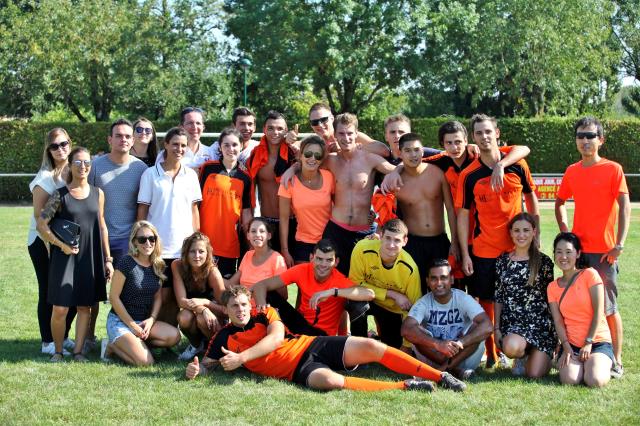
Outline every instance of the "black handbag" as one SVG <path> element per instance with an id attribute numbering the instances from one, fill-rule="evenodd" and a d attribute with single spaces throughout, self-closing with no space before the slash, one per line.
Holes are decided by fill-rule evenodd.
<path id="1" fill-rule="evenodd" d="M 80 226 L 76 223 L 65 219 L 54 217 L 49 224 L 51 230 L 57 238 L 70 247 L 74 247 L 79 245 L 80 231 Z"/>

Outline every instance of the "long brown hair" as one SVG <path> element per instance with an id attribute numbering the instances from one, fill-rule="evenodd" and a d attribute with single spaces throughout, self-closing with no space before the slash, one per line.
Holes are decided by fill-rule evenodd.
<path id="1" fill-rule="evenodd" d="M 528 286 L 534 286 L 537 277 L 541 267 L 542 257 L 538 247 L 536 235 L 535 230 L 536 232 L 537 227 L 535 219 L 532 215 L 526 212 L 522 212 L 513 217 L 508 224 L 509 233 L 515 223 L 515 222 L 523 220 L 531 224 L 534 232 L 534 236 L 529 247 L 528 252 L 529 258 L 528 262 L 529 268 L 529 277 L 527 283 Z"/>
<path id="2" fill-rule="evenodd" d="M 198 292 L 203 292 L 206 288 L 207 279 L 211 271 L 215 266 L 213 261 L 212 250 L 209 238 L 203 233 L 196 231 L 191 235 L 184 239 L 181 252 L 181 266 L 179 271 L 182 279 L 187 290 Z M 200 241 L 204 242 L 207 252 L 207 256 L 205 262 L 202 267 L 195 269 L 190 265 L 188 258 L 189 251 L 192 245 Z"/>

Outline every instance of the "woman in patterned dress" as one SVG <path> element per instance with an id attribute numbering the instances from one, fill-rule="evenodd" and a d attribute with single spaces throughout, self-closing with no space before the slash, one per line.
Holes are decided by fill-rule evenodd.
<path id="1" fill-rule="evenodd" d="M 516 375 L 525 375 L 531 378 L 538 378 L 547 374 L 551 367 L 551 363 L 557 340 L 546 296 L 547 285 L 553 280 L 553 261 L 539 250 L 536 236 L 537 228 L 535 219 L 529 213 L 519 213 L 510 222 L 508 228 L 515 247 L 513 251 L 501 255 L 496 262 L 497 276 L 495 308 L 495 339 L 506 356 L 515 360 L 512 372 Z"/>

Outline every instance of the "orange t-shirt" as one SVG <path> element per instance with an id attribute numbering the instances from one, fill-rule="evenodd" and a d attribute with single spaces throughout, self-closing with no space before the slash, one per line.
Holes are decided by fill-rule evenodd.
<path id="1" fill-rule="evenodd" d="M 309 300 L 316 292 L 334 288 L 349 288 L 354 286 L 355 284 L 334 268 L 331 273 L 328 279 L 323 282 L 319 282 L 315 279 L 313 263 L 304 263 L 295 266 L 289 269 L 280 275 L 281 280 L 287 285 L 296 283 L 300 293 L 300 303 L 298 310 L 303 316 L 309 324 L 313 324 L 316 318 L 316 312 L 309 307 Z M 333 296 L 318 304 L 320 311 L 318 317 L 318 321 L 314 326 L 326 332 L 328 336 L 336 335 L 339 328 L 340 318 L 344 309 L 345 299 L 340 297 L 333 297 Z"/>
<path id="2" fill-rule="evenodd" d="M 296 175 L 294 179 L 294 184 L 286 188 L 281 184 L 278 190 L 278 196 L 291 199 L 291 206 L 297 220 L 297 231 L 295 236 L 296 240 L 307 243 L 315 244 L 321 239 L 325 227 L 331 216 L 332 202 L 332 196 L 335 191 L 335 181 L 331 171 L 320 169 L 323 182 L 321 188 L 314 190 L 308 188 L 304 186 Z"/>
<path id="3" fill-rule="evenodd" d="M 282 321 L 274 308 L 267 308 L 266 312 L 253 315 L 248 324 L 243 327 L 238 327 L 230 323 L 217 333 L 210 341 L 206 356 L 217 361 L 223 357 L 222 347 L 236 353 L 240 353 L 252 347 L 267 335 L 268 326 L 275 321 Z M 315 338 L 310 336 L 302 335 L 293 335 L 285 328 L 285 338 L 281 346 L 264 356 L 245 363 L 244 367 L 256 374 L 283 379 L 291 380 L 301 358 Z"/>
<path id="4" fill-rule="evenodd" d="M 586 268 L 569 289 L 566 294 L 560 306 L 560 311 L 562 315 L 566 330 L 568 340 L 573 346 L 581 347 L 584 345 L 594 314 L 590 293 L 590 288 L 597 285 L 602 285 L 602 280 L 595 269 L 591 268 Z M 596 342 L 611 342 L 611 337 L 605 314 L 603 310 L 593 341 Z M 549 303 L 558 303 L 564 289 L 559 287 L 557 278 L 547 286 L 547 295 Z"/>
<path id="5" fill-rule="evenodd" d="M 257 266 L 253 264 L 253 258 L 255 254 L 255 250 L 251 250 L 246 252 L 238 268 L 241 272 L 240 279 L 240 284 L 250 289 L 252 288 L 254 284 L 260 281 L 274 276 L 279 275 L 287 270 L 286 264 L 284 259 L 278 252 L 273 251 L 269 258 L 263 263 Z"/>
<path id="6" fill-rule="evenodd" d="M 240 253 L 240 247 L 237 229 L 242 210 L 251 207 L 251 180 L 243 166 L 239 165 L 228 172 L 220 161 L 211 161 L 202 165 L 200 171 L 200 179 L 202 195 L 202 201 L 200 205 L 200 229 L 210 240 L 214 255 L 230 258 L 238 258 Z"/>
<path id="7" fill-rule="evenodd" d="M 567 168 L 562 180 L 557 196 L 564 201 L 572 197 L 576 203 L 572 230 L 580 239 L 584 253 L 606 253 L 616 245 L 615 226 L 618 215 L 618 206 L 617 199 L 620 193 L 629 193 L 622 167 L 617 163 L 603 158 L 597 163 L 588 167 L 582 166 L 582 161 L 572 164 Z"/>
<path id="8" fill-rule="evenodd" d="M 495 258 L 504 252 L 509 251 L 513 248 L 513 243 L 507 229 L 508 221 L 522 210 L 522 194 L 532 192 L 536 189 L 527 164 L 523 159 L 504 169 L 504 188 L 499 192 L 494 192 L 491 186 L 491 179 L 492 169 L 482 163 L 481 159 L 477 158 L 473 163 L 463 170 L 460 175 L 455 203 L 455 208 L 463 208 L 471 210 L 474 205 L 476 210 L 473 234 L 473 255 L 484 258 Z"/>

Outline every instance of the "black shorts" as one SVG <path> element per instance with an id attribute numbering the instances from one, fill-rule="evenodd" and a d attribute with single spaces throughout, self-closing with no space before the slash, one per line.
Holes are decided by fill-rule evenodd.
<path id="1" fill-rule="evenodd" d="M 281 252 L 281 243 L 280 239 L 279 228 L 280 221 L 278 218 L 262 217 L 270 224 L 271 230 L 271 235 L 270 246 L 274 251 Z M 297 222 L 295 217 L 290 217 L 289 221 L 289 225 L 288 242 L 287 247 L 291 248 L 295 246 L 295 236 L 297 229 Z"/>
<path id="2" fill-rule="evenodd" d="M 165 268 L 164 273 L 167 278 L 162 284 L 162 288 L 169 288 L 173 289 L 173 275 L 171 266 L 173 262 L 178 259 L 163 259 L 165 263 Z"/>
<path id="3" fill-rule="evenodd" d="M 294 260 L 300 262 L 310 262 L 310 256 L 313 252 L 313 250 L 316 244 L 312 243 L 308 243 L 296 240 L 294 247 L 290 248 L 290 252 Z"/>
<path id="4" fill-rule="evenodd" d="M 495 288 L 497 276 L 496 273 L 496 258 L 483 258 L 472 255 L 473 268 L 474 272 L 466 281 L 468 292 L 471 296 L 476 297 L 481 300 L 491 301 L 495 300 Z"/>
<path id="5" fill-rule="evenodd" d="M 292 376 L 292 381 L 300 385 L 307 386 L 308 378 L 313 371 L 322 368 L 328 368 L 334 371 L 341 370 L 346 370 L 343 359 L 346 342 L 348 338 L 347 336 L 320 336 L 315 338 L 311 344 L 306 350 L 302 356 Z"/>
<path id="6" fill-rule="evenodd" d="M 409 234 L 407 243 L 404 248 L 411 256 L 416 263 L 419 270 L 422 294 L 426 294 L 429 290 L 426 280 L 428 273 L 427 268 L 430 262 L 437 258 L 447 259 L 451 243 L 445 233 L 435 236 L 420 236 Z"/>
<path id="7" fill-rule="evenodd" d="M 348 278 L 350 266 L 351 255 L 355 246 L 358 242 L 374 232 L 374 228 L 367 228 L 366 230 L 358 231 L 351 231 L 344 228 L 330 220 L 327 224 L 323 233 L 322 238 L 326 238 L 330 239 L 335 243 L 337 251 L 337 256 L 340 260 L 338 264 L 337 269 Z"/>
<path id="8" fill-rule="evenodd" d="M 215 256 L 215 260 L 217 265 L 217 267 L 221 274 L 223 278 L 228 279 L 237 271 L 238 259 L 219 256 Z"/>

